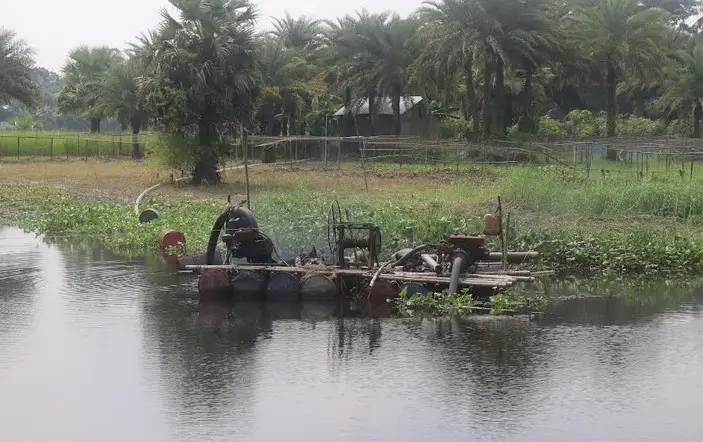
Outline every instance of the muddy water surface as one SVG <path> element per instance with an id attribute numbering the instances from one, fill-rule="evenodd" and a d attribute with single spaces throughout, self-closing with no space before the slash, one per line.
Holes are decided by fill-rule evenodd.
<path id="1" fill-rule="evenodd" d="M 472 319 L 431 321 L 372 318 L 340 318 L 337 306 L 324 304 L 249 306 L 232 306 L 219 302 L 198 303 L 192 281 L 171 275 L 152 262 L 124 261 L 96 250 L 48 244 L 16 229 L 0 229 L 0 441 L 15 441 L 355 441 L 497 440 L 502 441 L 701 441 L 703 435 L 703 311 L 697 297 L 682 303 L 648 303 L 644 305 L 608 300 L 572 301 L 553 308 L 538 322 L 520 318 L 477 317 Z"/>

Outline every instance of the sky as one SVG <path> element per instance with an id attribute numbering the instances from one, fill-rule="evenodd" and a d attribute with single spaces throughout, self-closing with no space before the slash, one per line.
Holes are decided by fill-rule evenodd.
<path id="1" fill-rule="evenodd" d="M 37 65 L 58 72 L 65 61 L 70 49 L 80 45 L 106 45 L 123 48 L 140 34 L 154 27 L 159 22 L 159 11 L 170 4 L 165 0 L 120 0 L 116 1 L 96 0 L 0 0 L 0 27 L 11 29 L 34 48 Z M 408 15 L 421 4 L 420 0 L 254 0 L 260 15 L 258 25 L 259 29 L 270 29 L 270 17 L 282 17 L 287 10 L 293 16 L 303 15 L 324 19 L 331 19 L 364 8 L 372 12 L 387 10 L 395 11 L 402 15 Z"/>

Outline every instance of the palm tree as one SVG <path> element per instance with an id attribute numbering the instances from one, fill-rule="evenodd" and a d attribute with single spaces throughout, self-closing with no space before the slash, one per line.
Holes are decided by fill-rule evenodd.
<path id="1" fill-rule="evenodd" d="M 560 29 L 557 25 L 558 12 L 553 7 L 553 2 L 549 0 L 526 0 L 522 2 L 513 2 L 513 6 L 507 9 L 507 17 L 503 18 L 505 33 L 502 37 L 501 46 L 505 48 L 508 60 L 514 71 L 522 80 L 522 90 L 517 94 L 522 100 L 522 113 L 520 117 L 518 126 L 521 131 L 530 133 L 535 131 L 534 111 L 535 79 L 545 77 L 537 70 L 553 64 L 555 59 L 560 55 L 562 50 Z"/>
<path id="2" fill-rule="evenodd" d="M 16 100 L 28 106 L 34 106 L 39 104 L 40 95 L 37 87 L 32 78 L 32 74 L 34 67 L 34 52 L 23 40 L 17 39 L 14 32 L 0 27 L 0 103 L 6 103 L 12 100 Z"/>
<path id="3" fill-rule="evenodd" d="M 279 39 L 286 48 L 307 49 L 312 49 L 320 42 L 321 28 L 321 21 L 309 18 L 304 15 L 294 19 L 287 11 L 284 18 L 276 18 L 273 23 L 274 29 L 271 33 Z"/>
<path id="4" fill-rule="evenodd" d="M 667 120 L 688 118 L 692 116 L 693 126 L 693 135 L 696 139 L 701 137 L 701 118 L 703 118 L 703 43 L 699 38 L 690 42 L 689 46 L 686 50 L 677 52 L 676 56 L 681 63 L 671 67 L 667 73 L 668 82 L 664 94 L 653 101 L 653 107 L 658 110 L 663 111 Z"/>
<path id="5" fill-rule="evenodd" d="M 617 87 L 625 72 L 635 70 L 657 70 L 664 62 L 668 29 L 666 23 L 667 14 L 663 10 L 652 8 L 642 9 L 636 0 L 596 0 L 594 5 L 582 8 L 574 15 L 568 18 L 571 35 L 577 45 L 582 48 L 585 57 L 600 62 L 605 73 L 605 98 L 607 114 L 607 136 L 612 137 L 616 135 Z M 609 152 L 611 158 L 614 152 Z"/>
<path id="6" fill-rule="evenodd" d="M 400 117 L 401 98 L 406 95 L 410 86 L 411 70 L 416 57 L 416 50 L 414 46 L 414 38 L 419 23 L 414 19 L 403 19 L 398 16 L 386 13 L 372 14 L 362 10 L 355 18 L 346 18 L 342 27 L 334 42 L 335 68 L 339 75 L 339 82 L 358 96 L 365 96 L 369 98 L 370 118 L 373 118 L 374 103 L 376 96 L 386 96 L 390 98 L 394 116 L 393 132 L 398 136 L 401 130 Z"/>
<path id="7" fill-rule="evenodd" d="M 78 114 L 90 119 L 90 129 L 92 133 L 99 131 L 101 120 L 105 117 L 107 110 L 103 94 L 107 73 L 118 63 L 123 59 L 119 50 L 105 46 L 91 47 L 81 46 L 72 50 L 67 61 L 62 70 L 64 77 L 64 84 L 57 97 L 57 108 L 63 114 Z"/>
<path id="8" fill-rule="evenodd" d="M 474 76 L 475 62 L 480 56 L 480 51 L 477 32 L 474 27 L 475 17 L 471 14 L 475 11 L 468 0 L 443 0 L 425 2 L 423 7 L 418 11 L 419 18 L 425 22 L 418 36 L 423 48 L 416 63 L 420 79 L 430 77 L 444 82 L 451 83 L 450 77 L 459 72 L 463 79 L 465 97 L 464 110 L 464 118 L 473 120 L 473 134 L 478 135 L 480 131 L 479 108 L 479 98 L 476 92 Z"/>
<path id="9" fill-rule="evenodd" d="M 277 112 L 284 118 L 286 135 L 297 134 L 301 132 L 299 121 L 314 96 L 324 93 L 324 85 L 319 79 L 320 68 L 308 62 L 305 49 L 286 48 L 280 39 L 265 36 L 261 44 L 261 65 L 264 76 L 264 90 L 260 110 L 263 114 L 265 125 L 265 134 L 274 136 L 275 117 Z"/>
<path id="10" fill-rule="evenodd" d="M 239 127 L 250 124 L 260 91 L 261 75 L 257 57 L 258 51 L 253 27 L 256 16 L 253 6 L 246 0 L 170 0 L 179 13 L 177 19 L 163 9 L 161 24 L 153 38 L 146 38 L 148 44 L 141 51 L 148 64 L 147 69 L 139 82 L 140 92 L 154 121 L 159 128 L 182 139 L 190 148 L 173 160 L 192 168 L 194 183 L 220 181 L 216 166 L 225 150 L 223 141 L 237 133 Z"/>
<path id="11" fill-rule="evenodd" d="M 103 93 L 106 111 L 115 116 L 124 125 L 129 124 L 133 134 L 133 149 L 132 156 L 139 159 L 141 155 L 138 137 L 141 129 L 146 120 L 146 112 L 138 96 L 138 86 L 137 82 L 143 71 L 143 67 L 139 58 L 133 57 L 117 64 L 107 73 Z"/>

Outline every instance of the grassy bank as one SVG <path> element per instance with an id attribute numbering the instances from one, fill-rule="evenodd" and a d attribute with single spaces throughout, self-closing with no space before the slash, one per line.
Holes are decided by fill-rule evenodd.
<path id="1" fill-rule="evenodd" d="M 349 164 L 339 169 L 307 164 L 303 167 L 271 166 L 250 169 L 252 208 L 266 232 L 274 239 L 281 254 L 290 256 L 314 246 L 327 251 L 327 212 L 335 199 L 357 219 L 376 222 L 382 227 L 384 252 L 388 254 L 407 245 L 437 240 L 450 231 L 478 232 L 482 215 L 495 210 L 496 196 L 500 196 L 511 215 L 510 248 L 542 251 L 541 266 L 554 268 L 562 275 L 617 278 L 628 275 L 662 276 L 703 273 L 703 196 L 699 191 L 702 182 L 671 175 L 641 179 L 629 174 L 604 176 L 552 166 L 518 166 L 452 169 L 380 165 L 368 172 L 365 180 L 357 165 Z M 163 218 L 155 224 L 139 225 L 133 213 L 132 202 L 143 189 L 170 176 L 170 172 L 148 163 L 91 160 L 42 163 L 0 164 L 0 217 L 3 221 L 47 234 L 102 242 L 121 253 L 135 255 L 156 244 L 157 231 L 166 226 L 184 231 L 190 252 L 203 250 L 207 235 L 228 194 L 236 198 L 245 194 L 242 170 L 226 172 L 223 185 L 197 188 L 165 184 L 141 205 L 156 208 Z"/>

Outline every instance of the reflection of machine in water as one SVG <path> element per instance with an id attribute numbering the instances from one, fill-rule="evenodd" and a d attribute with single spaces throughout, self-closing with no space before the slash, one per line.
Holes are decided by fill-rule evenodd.
<path id="1" fill-rule="evenodd" d="M 227 292 L 239 300 L 340 299 L 352 294 L 385 300 L 403 292 L 409 296 L 444 290 L 456 292 L 464 288 L 479 296 L 494 294 L 515 283 L 534 281 L 535 274 L 528 270 L 509 270 L 506 265 L 511 262 L 522 262 L 537 256 L 536 252 L 491 252 L 486 245 L 486 236 L 499 236 L 503 245 L 506 241 L 501 212 L 497 215 L 485 215 L 483 234 L 468 235 L 459 233 L 447 235 L 439 244 L 425 244 L 395 252 L 387 262 L 380 263 L 381 231 L 374 223 L 351 221 L 348 213 L 344 215 L 338 204 L 333 205 L 328 218 L 328 238 L 332 261 L 326 263 L 313 247 L 311 253 L 298 256 L 293 264 L 282 260 L 278 255 L 271 239 L 259 229 L 254 215 L 240 204 L 228 202 L 224 210 L 214 223 L 209 242 L 204 265 L 186 265 L 181 267 L 199 274 L 199 291 L 203 294 L 211 292 Z M 215 264 L 216 250 L 219 243 L 225 246 L 223 264 Z"/>

